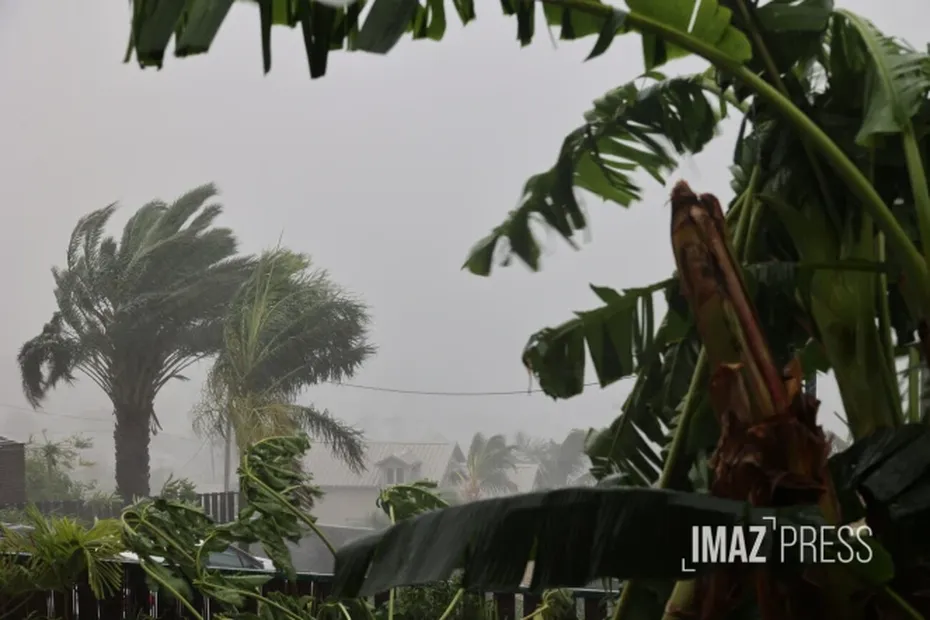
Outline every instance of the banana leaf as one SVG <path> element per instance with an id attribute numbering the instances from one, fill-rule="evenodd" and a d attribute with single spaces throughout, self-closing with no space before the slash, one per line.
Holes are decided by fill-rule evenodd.
<path id="1" fill-rule="evenodd" d="M 396 587 L 446 580 L 463 568 L 463 587 L 489 591 L 514 591 L 520 588 L 529 560 L 534 562 L 531 590 L 563 587 L 582 587 L 599 578 L 676 579 L 690 574 L 681 561 L 690 556 L 693 525 L 730 526 L 764 523 L 763 517 L 785 514 L 769 508 L 751 508 L 747 503 L 695 494 L 654 489 L 602 488 L 572 488 L 477 501 L 425 514 L 353 543 L 337 551 L 334 593 L 341 597 L 367 596 Z"/>
<path id="2" fill-rule="evenodd" d="M 337 596 L 347 597 L 371 595 L 395 587 L 445 580 L 458 570 L 464 570 L 463 583 L 466 588 L 501 591 L 518 590 L 529 560 L 535 562 L 531 589 L 581 587 L 599 578 L 664 580 L 695 576 L 683 570 L 682 559 L 690 555 L 693 525 L 731 526 L 763 523 L 763 517 L 777 516 L 781 523 L 820 523 L 815 506 L 780 509 L 751 507 L 746 503 L 703 495 L 655 489 L 605 488 L 573 488 L 478 501 L 427 513 L 342 548 L 337 552 L 334 588 Z M 879 548 L 890 551 L 897 564 L 907 545 L 921 553 L 930 547 L 930 537 L 925 526 L 930 512 L 930 428 L 911 424 L 896 431 L 881 431 L 830 459 L 839 493 L 862 495 Z M 875 555 L 876 566 L 864 565 L 863 574 L 874 573 L 876 584 L 889 577 L 888 559 L 884 551 Z"/>

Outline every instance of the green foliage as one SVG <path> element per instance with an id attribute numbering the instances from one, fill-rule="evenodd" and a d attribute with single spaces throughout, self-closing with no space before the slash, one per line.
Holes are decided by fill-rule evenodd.
<path id="1" fill-rule="evenodd" d="M 710 103 L 705 92 L 705 80 L 702 76 L 667 79 L 659 73 L 651 73 L 610 91 L 594 103 L 594 108 L 585 114 L 585 124 L 571 132 L 565 139 L 555 164 L 550 170 L 532 177 L 525 184 L 520 205 L 505 221 L 471 250 L 465 266 L 477 275 L 489 275 L 496 249 L 502 239 L 507 241 L 504 263 L 514 254 L 535 271 L 539 266 L 540 248 L 531 229 L 532 224 L 537 223 L 555 231 L 571 244 L 574 232 L 586 228 L 587 222 L 575 192 L 584 189 L 624 207 L 641 198 L 641 188 L 631 175 L 644 172 L 662 183 L 666 174 L 677 166 L 675 155 L 700 152 L 715 135 L 716 126 L 726 109 L 725 103 L 717 111 Z"/>
<path id="2" fill-rule="evenodd" d="M 32 502 L 88 499 L 96 491 L 96 484 L 92 482 L 82 482 L 74 479 L 73 475 L 78 468 L 93 465 L 83 458 L 82 454 L 93 447 L 92 440 L 77 434 L 58 441 L 50 441 L 43 431 L 43 441 L 39 442 L 31 436 L 25 447 L 26 492 L 28 501 Z"/>
<path id="3" fill-rule="evenodd" d="M 193 189 L 172 204 L 154 200 L 141 208 L 127 221 L 120 238 L 104 236 L 104 229 L 116 208 L 115 204 L 83 216 L 71 234 L 64 268 L 53 269 L 57 310 L 40 335 L 24 343 L 18 357 L 24 393 L 32 405 L 37 408 L 50 389 L 63 381 L 71 382 L 79 371 L 96 383 L 113 402 L 116 421 L 116 474 L 118 490 L 125 497 L 148 494 L 148 430 L 159 425 L 152 405 L 158 392 L 171 379 L 183 379 L 183 370 L 194 362 L 217 351 L 221 344 L 223 319 L 228 304 L 251 270 L 251 259 L 236 257 L 237 244 L 231 230 L 212 226 L 222 207 L 208 203 L 217 193 L 210 185 Z M 145 453 L 145 470 L 139 470 L 140 451 Z"/>
<path id="4" fill-rule="evenodd" d="M 473 437 L 464 463 L 456 473 L 460 492 L 466 501 L 472 501 L 489 494 L 512 493 L 519 490 L 509 476 L 516 470 L 517 459 L 516 446 L 508 444 L 506 438 L 500 434 L 487 437 L 481 433 L 476 433 Z"/>
<path id="5" fill-rule="evenodd" d="M 449 605 L 456 605 L 457 611 L 455 617 L 473 617 L 461 614 L 468 612 L 472 614 L 483 611 L 485 607 L 481 598 L 470 595 L 462 596 L 461 585 L 454 580 L 418 587 L 392 590 L 387 604 L 376 610 L 377 617 L 402 620 L 429 617 L 442 617 Z M 437 492 L 438 485 L 434 481 L 422 480 L 407 484 L 392 485 L 381 491 L 376 503 L 379 509 L 386 515 L 392 525 L 431 511 L 450 506 Z"/>
<path id="6" fill-rule="evenodd" d="M 439 619 L 456 597 L 462 586 L 460 576 L 449 580 L 428 585 L 402 588 L 398 589 L 395 597 L 393 619 L 398 620 L 420 620 L 428 618 Z M 490 604 L 480 595 L 472 593 L 464 593 L 456 603 L 455 611 L 449 616 L 450 620 L 492 620 L 493 610 Z M 378 609 L 376 616 L 379 620 L 388 618 L 386 606 Z"/>
<path id="7" fill-rule="evenodd" d="M 589 489 L 577 488 L 500 498 L 430 512 L 405 525 L 403 537 L 390 530 L 349 544 L 337 553 L 336 592 L 346 596 L 365 595 L 402 585 L 447 579 L 457 570 L 464 569 L 464 582 L 479 590 L 514 590 L 523 579 L 528 560 L 534 563 L 531 588 L 579 587 L 602 577 L 668 580 L 682 578 L 682 553 L 690 548 L 693 524 L 725 526 L 760 523 L 764 517 L 776 515 L 781 525 L 824 522 L 815 505 L 790 510 L 752 507 L 746 503 L 683 492 L 648 489 Z M 870 514 L 880 515 L 873 526 L 879 541 L 894 551 L 916 538 L 920 521 L 930 515 L 930 502 L 926 501 L 930 480 L 930 456 L 909 461 L 930 438 L 930 431 L 924 425 L 911 425 L 896 432 L 883 433 L 830 459 L 838 489 L 846 496 L 863 495 Z M 886 575 L 875 583 L 884 584 L 888 578 L 889 554 L 877 545 L 874 560 L 848 568 L 862 574 Z M 441 534 L 444 545 L 432 543 Z"/>
<path id="8" fill-rule="evenodd" d="M 235 522 L 217 525 L 199 508 L 185 502 L 162 497 L 138 502 L 125 510 L 122 517 L 123 537 L 128 548 L 138 555 L 142 567 L 156 588 L 180 601 L 196 617 L 200 617 L 190 605 L 195 590 L 228 609 L 229 618 L 253 618 L 244 608 L 249 602 L 258 603 L 259 617 L 300 619 L 307 616 L 309 601 L 304 598 L 262 594 L 261 587 L 273 574 L 235 574 L 208 568 L 207 559 L 210 553 L 222 551 L 231 545 L 260 544 L 279 570 L 293 579 L 296 575 L 286 542 L 297 543 L 315 523 L 308 510 L 320 493 L 300 467 L 300 462 L 311 443 L 303 435 L 265 439 L 250 447 L 243 455 L 238 472 L 244 504 Z M 338 605 L 332 602 L 329 608 L 338 610 Z"/>
<path id="9" fill-rule="evenodd" d="M 930 200 L 924 158 L 930 150 L 930 56 L 878 31 L 870 22 L 825 0 L 751 2 L 626 0 L 627 11 L 594 0 L 542 0 L 546 24 L 559 24 L 564 40 L 598 34 L 590 59 L 602 55 L 618 33 L 641 33 L 648 89 L 632 83 L 612 90 L 565 141 L 554 168 L 528 180 L 519 206 L 474 249 L 465 267 L 484 276 L 499 252 L 506 263 L 515 255 L 535 270 L 541 254 L 533 224 L 554 229 L 566 240 L 588 225 L 575 189 L 627 206 L 641 194 L 630 173 L 645 170 L 661 182 L 681 153 L 700 151 L 711 139 L 728 106 L 738 108 L 744 120 L 734 148 L 732 186 L 738 197 L 729 207 L 731 231 L 742 209 L 740 260 L 762 269 L 746 269 L 760 321 L 779 363 L 798 353 L 808 371 L 831 369 L 837 379 L 853 438 L 865 443 L 855 475 L 844 477 L 869 505 L 869 514 L 899 559 L 908 557 L 901 542 L 922 536 L 911 518 L 926 517 L 926 464 L 917 455 L 926 440 L 870 439 L 902 424 L 903 414 L 895 379 L 895 358 L 919 340 L 926 350 L 930 292 L 926 257 L 930 255 Z M 639 579 L 657 574 L 656 558 L 699 516 L 706 524 L 727 511 L 712 498 L 643 490 L 601 488 L 497 500 L 441 510 L 345 548 L 340 554 L 340 587 L 347 592 L 447 578 L 456 567 L 465 568 L 465 583 L 507 587 L 521 577 L 526 558 L 536 555 L 536 584 L 580 583 L 597 572 Z M 634 373 L 638 378 L 619 418 L 607 429 L 589 434 L 586 449 L 595 466 L 593 473 L 611 484 L 693 488 L 707 485 L 706 453 L 719 434 L 705 401 L 703 357 L 678 293 L 668 291 L 669 312 L 661 322 L 652 317 L 652 295 L 665 285 L 620 293 L 598 287 L 604 306 L 531 338 L 523 360 L 547 394 L 561 399 L 579 394 L 585 381 L 585 357 L 590 354 L 601 387 Z M 261 12 L 265 69 L 269 70 L 271 24 L 303 25 L 312 77 L 323 75 L 328 49 L 346 46 L 385 54 L 409 31 L 413 38 L 441 38 L 445 29 L 444 3 L 407 0 L 377 0 L 357 36 L 359 6 L 312 15 L 316 4 L 265 3 Z M 190 3 L 156 19 L 135 2 L 133 32 L 138 54 L 143 28 L 160 29 L 156 63 L 182 13 L 204 10 Z M 688 53 L 697 53 L 714 66 L 697 76 L 666 80 L 653 69 Z M 526 45 L 535 35 L 536 3 L 504 1 L 504 13 L 515 17 L 518 39 Z M 863 584 L 884 587 L 892 572 L 875 569 Z M 907 443 L 906 455 L 873 462 L 871 457 Z M 453 2 L 464 22 L 474 19 L 473 2 Z M 641 593 L 627 582 L 617 615 Z M 657 598 L 645 617 L 660 617 L 667 592 Z M 836 268 L 842 261 L 879 266 L 876 270 Z M 660 497 L 668 498 L 685 520 L 678 522 Z M 446 535 L 442 549 L 434 543 L 438 532 Z M 927 558 L 922 540 L 911 545 Z"/>
<path id="10" fill-rule="evenodd" d="M 364 448 L 360 431 L 338 421 L 328 411 L 294 403 L 295 399 L 306 387 L 326 381 L 340 381 L 350 378 L 375 349 L 367 341 L 368 311 L 364 304 L 341 289 L 322 271 L 313 271 L 308 257 L 282 248 L 262 254 L 245 283 L 232 300 L 224 322 L 222 347 L 209 375 L 205 398 L 198 409 L 195 425 L 201 434 L 233 440 L 241 453 L 252 443 L 269 436 L 285 435 L 301 430 L 319 438 L 354 469 L 359 470 L 363 465 Z"/>
<path id="11" fill-rule="evenodd" d="M 12 529 L 0 524 L 0 592 L 14 596 L 36 591 L 49 590 L 68 592 L 80 581 L 85 578 L 95 596 L 101 599 L 115 592 L 122 580 L 122 569 L 117 555 L 124 549 L 120 536 L 119 522 L 114 520 L 100 520 L 89 528 L 68 517 L 44 516 L 31 506 L 25 512 L 25 524 L 31 528 L 27 531 Z"/>
<path id="12" fill-rule="evenodd" d="M 577 620 L 578 614 L 576 610 L 575 601 L 571 591 L 562 589 L 553 589 L 545 592 L 543 596 L 541 605 L 542 611 L 537 617 L 541 620 Z"/>
<path id="13" fill-rule="evenodd" d="M 198 498 L 195 484 L 187 478 L 174 478 L 169 475 L 169 479 L 165 482 L 159 495 L 161 498 L 189 503 L 195 503 Z"/>
<path id="14" fill-rule="evenodd" d="M 389 486 L 381 491 L 377 500 L 377 506 L 388 516 L 392 523 L 403 521 L 428 511 L 444 508 L 449 506 L 448 502 L 437 494 L 438 485 L 435 481 L 422 480 L 407 484 L 401 484 Z"/>
<path id="15" fill-rule="evenodd" d="M 345 8 L 335 8 L 317 2 L 299 3 L 278 0 L 268 4 L 259 3 L 264 72 L 271 70 L 271 26 L 301 27 L 311 78 L 319 78 L 326 74 L 329 51 L 341 49 L 387 54 L 406 33 L 413 39 L 441 40 L 445 32 L 447 7 L 454 10 L 464 25 L 476 18 L 475 0 L 425 0 L 374 0 L 364 24 L 360 24 L 360 15 L 368 1 L 360 0 Z M 655 37 L 656 23 L 681 33 L 704 46 L 739 62 L 749 60 L 752 55 L 751 43 L 743 33 L 730 25 L 730 11 L 715 0 L 703 0 L 690 30 L 693 3 L 685 1 L 659 5 L 645 0 L 628 0 L 629 12 L 596 0 L 543 0 L 544 26 L 560 30 L 560 39 L 569 40 L 599 35 L 590 59 L 603 53 L 616 35 L 631 30 L 645 30 L 644 49 L 648 69 L 687 54 L 684 50 Z M 176 56 L 183 57 L 207 52 L 233 1 L 209 2 L 202 0 L 185 4 L 159 5 L 147 0 L 135 0 L 132 4 L 130 39 L 125 61 L 129 61 L 134 53 L 140 66 L 162 66 L 169 42 L 174 35 Z M 529 44 L 536 33 L 536 4 L 505 0 L 501 5 L 504 15 L 515 17 L 517 38 L 523 46 Z"/>

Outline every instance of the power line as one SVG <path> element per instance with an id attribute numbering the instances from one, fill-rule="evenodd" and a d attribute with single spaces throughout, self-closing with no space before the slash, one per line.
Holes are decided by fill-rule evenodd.
<path id="1" fill-rule="evenodd" d="M 202 451 L 204 447 L 208 444 L 208 438 L 204 438 L 200 445 L 194 453 L 177 471 L 182 472 L 197 458 Z"/>
<path id="2" fill-rule="evenodd" d="M 333 386 L 388 393 L 428 396 L 466 397 L 473 396 L 498 396 L 523 395 L 543 392 L 543 389 L 535 389 L 504 391 L 484 391 L 464 392 L 411 390 L 345 383 L 335 383 L 334 381 Z M 587 387 L 599 385 L 598 381 L 583 384 L 583 387 Z"/>
<path id="3" fill-rule="evenodd" d="M 540 388 L 533 389 L 501 391 L 437 391 L 404 389 L 349 383 L 328 382 L 332 385 L 337 387 L 396 394 L 424 396 L 449 397 L 481 397 L 525 395 L 544 392 Z M 113 418 L 88 417 L 83 415 L 49 411 L 44 409 L 34 409 L 6 403 L 0 403 L 0 407 L 35 414 L 39 416 L 50 416 L 74 419 L 84 421 L 111 422 Z M 583 387 L 599 386 L 598 382 L 583 383 Z"/>
<path id="4" fill-rule="evenodd" d="M 535 389 L 500 391 L 437 391 L 404 389 L 348 383 L 329 382 L 332 386 L 369 391 L 406 395 L 440 397 L 483 397 L 524 395 L 544 392 L 542 389 Z M 42 409 L 34 409 L 6 403 L 0 403 L 1 408 L 32 413 L 40 417 L 46 416 L 112 424 L 112 417 L 103 418 L 99 417 L 88 417 L 83 415 L 49 411 Z M 160 431 L 156 434 L 190 441 L 196 438 Z M 92 434 L 112 433 L 112 429 L 91 429 L 79 431 L 79 433 Z M 598 382 L 583 383 L 583 387 L 598 386 Z M 58 431 L 59 434 L 66 431 Z"/>

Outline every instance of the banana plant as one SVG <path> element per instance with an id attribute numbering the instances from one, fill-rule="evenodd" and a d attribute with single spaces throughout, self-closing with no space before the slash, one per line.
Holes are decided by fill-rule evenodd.
<path id="1" fill-rule="evenodd" d="M 811 417 L 811 399 L 798 399 L 800 366 L 804 373 L 833 370 L 855 444 L 839 456 L 865 469 L 832 478 L 843 519 L 862 505 L 839 496 L 857 488 L 884 542 L 893 542 L 895 528 L 906 529 L 899 509 L 890 517 L 887 500 L 903 488 L 876 494 L 862 478 L 879 453 L 890 464 L 922 428 L 907 427 L 895 380 L 896 359 L 917 348 L 927 362 L 930 304 L 930 208 L 924 158 L 930 133 L 930 61 L 928 55 L 878 31 L 867 19 L 822 0 L 751 2 L 744 0 L 627 1 L 624 9 L 593 0 L 505 0 L 503 10 L 516 21 L 518 40 L 527 45 L 536 33 L 536 5 L 542 5 L 545 25 L 561 29 L 562 39 L 595 38 L 589 59 L 603 55 L 616 36 L 637 32 L 643 43 L 646 87 L 636 82 L 610 90 L 566 139 L 553 168 L 529 179 L 517 208 L 473 249 L 464 266 L 475 274 L 489 275 L 499 255 L 505 265 L 515 256 L 535 271 L 541 252 L 531 226 L 539 222 L 569 241 L 587 225 L 576 194 L 582 191 L 626 207 L 642 197 L 637 171 L 662 182 L 677 166 L 677 155 L 698 152 L 712 139 L 722 118 L 736 111 L 743 119 L 734 152 L 732 185 L 736 195 L 725 215 L 704 204 L 718 236 L 715 257 L 731 254 L 732 273 L 743 272 L 743 303 L 731 301 L 697 311 L 689 284 L 675 279 L 624 292 L 595 287 L 603 306 L 531 336 L 522 358 L 548 395 L 567 399 L 583 390 L 588 355 L 602 387 L 634 374 L 637 381 L 619 419 L 608 429 L 590 434 L 588 446 L 600 477 L 614 473 L 613 482 L 690 490 L 689 473 L 708 473 L 699 456 L 728 435 L 713 419 L 733 393 L 742 395 L 733 408 L 744 413 L 743 426 L 800 403 Z M 416 527 L 459 527 L 444 551 L 470 558 L 465 572 L 484 584 L 510 583 L 499 557 L 485 547 L 493 540 L 514 554 L 518 541 L 501 533 L 522 515 L 538 528 L 519 540 L 522 559 L 536 549 L 534 584 L 554 587 L 597 574 L 632 578 L 651 573 L 641 557 L 638 565 L 606 564 L 587 539 L 557 550 L 588 562 L 587 572 L 561 573 L 543 561 L 559 534 L 544 528 L 555 517 L 600 520 L 609 506 L 614 523 L 621 515 L 619 503 L 659 501 L 628 487 L 484 502 L 470 520 L 498 527 L 480 543 L 467 540 L 463 506 L 418 518 Z M 271 25 L 302 26 L 312 77 L 324 75 L 328 50 L 342 48 L 387 53 L 403 37 L 441 39 L 446 27 L 444 1 L 375 0 L 361 23 L 361 1 L 340 9 L 314 2 L 264 2 L 261 14 L 265 71 L 269 70 Z M 131 46 L 142 63 L 160 64 L 173 31 L 180 55 L 205 51 L 225 13 L 201 0 L 174 7 L 178 15 L 154 14 L 154 1 L 135 0 Z M 402 571 L 390 577 L 360 559 L 375 541 L 346 551 L 340 582 L 345 592 L 403 584 L 413 573 Z M 656 72 L 668 61 L 690 55 L 705 59 L 709 67 L 698 75 L 667 79 Z M 669 593 L 631 585 L 627 583 L 614 615 L 619 618 L 646 598 L 661 599 Z M 784 450 L 765 454 L 766 464 L 813 477 L 813 463 L 800 473 L 801 452 Z M 650 523 L 634 522 L 627 513 L 622 534 L 649 541 Z M 465 23 L 475 18 L 474 2 L 456 0 L 450 4 Z M 653 317 L 653 297 L 663 291 L 670 307 L 664 319 Z M 911 613 L 913 583 L 899 605 L 892 613 Z M 632 543 L 607 536 L 596 542 L 616 550 Z M 414 545 L 408 561 L 428 561 L 430 554 Z M 820 515 L 832 521 L 830 502 L 825 492 Z M 913 497 L 907 515 L 927 508 Z M 888 575 L 868 583 L 884 592 Z M 828 576 L 830 596 L 844 590 Z M 416 573 L 441 578 L 446 568 Z M 669 545 L 674 532 L 652 543 Z M 772 371 L 789 367 L 787 381 Z M 728 238 L 722 219 L 736 231 Z"/>
<path id="2" fill-rule="evenodd" d="M 295 580 L 296 574 L 286 542 L 298 543 L 308 531 L 313 531 L 334 554 L 335 550 L 316 525 L 308 509 L 321 492 L 297 465 L 311 445 L 307 435 L 267 437 L 250 446 L 242 456 L 239 470 L 239 486 L 245 503 L 234 522 L 216 525 L 198 506 L 164 497 L 142 500 L 126 508 L 121 517 L 122 540 L 139 558 L 140 564 L 150 581 L 163 593 L 179 602 L 191 618 L 203 620 L 202 610 L 195 608 L 194 590 L 223 608 L 225 616 L 232 618 L 254 618 L 248 607 L 257 606 L 260 617 L 281 620 L 345 618 L 373 618 L 368 601 L 315 600 L 273 592 L 264 592 L 262 588 L 274 574 L 235 574 L 209 568 L 206 561 L 209 553 L 223 550 L 232 544 L 261 544 L 279 572 Z"/>
<path id="3" fill-rule="evenodd" d="M 0 591 L 10 601 L 15 601 L 14 609 L 0 609 L 0 616 L 12 615 L 29 594 L 49 592 L 70 593 L 80 581 L 85 579 L 95 597 L 101 599 L 111 595 L 120 588 L 123 576 L 119 553 L 125 549 L 121 541 L 119 521 L 108 519 L 96 521 L 91 527 L 86 527 L 72 518 L 42 515 L 33 505 L 25 509 L 23 524 L 28 526 L 29 530 L 13 529 L 0 523 Z"/>

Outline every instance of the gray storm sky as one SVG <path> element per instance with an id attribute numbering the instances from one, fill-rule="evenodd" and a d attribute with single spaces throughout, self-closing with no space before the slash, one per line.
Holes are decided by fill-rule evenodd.
<path id="1" fill-rule="evenodd" d="M 428 391 L 494 391 L 526 389 L 529 380 L 519 358 L 530 333 L 598 304 L 587 283 L 626 288 L 666 278 L 674 266 L 669 246 L 666 190 L 645 179 L 645 201 L 629 209 L 588 200 L 593 229 L 579 253 L 553 237 L 548 242 L 542 271 L 535 274 L 516 264 L 482 279 L 459 270 L 467 251 L 515 206 L 525 177 L 552 166 L 563 136 L 577 125 L 591 101 L 613 86 L 634 78 L 642 69 L 638 38 L 622 36 L 601 59 L 581 63 L 594 41 L 553 46 L 543 33 L 531 47 L 520 50 L 512 21 L 501 16 L 497 2 L 479 3 L 479 19 L 464 29 L 453 15 L 443 43 L 403 41 L 389 56 L 333 53 L 326 78 L 310 81 L 299 30 L 274 29 L 273 72 L 262 76 L 257 11 L 253 6 L 236 5 L 207 56 L 169 60 L 160 72 L 122 63 L 130 14 L 126 2 L 53 2 L 49 0 L 0 0 L 0 202 L 3 212 L 0 270 L 5 299 L 0 361 L 0 434 L 21 438 L 44 428 L 55 438 L 80 429 L 110 447 L 112 423 L 107 399 L 87 379 L 51 394 L 43 413 L 32 413 L 22 397 L 15 356 L 21 343 L 38 332 L 53 310 L 51 266 L 62 264 L 69 234 L 79 216 L 117 200 L 122 206 L 110 228 L 115 231 L 135 209 L 156 196 L 168 200 L 201 183 L 216 182 L 226 211 L 220 221 L 236 230 L 245 251 L 258 251 L 278 242 L 308 253 L 340 283 L 367 299 L 374 317 L 372 339 L 381 349 L 352 382 L 367 385 Z M 331 386 L 314 387 L 305 397 L 382 440 L 465 439 L 476 431 L 560 436 L 573 427 L 603 426 L 613 419 L 631 384 L 626 381 L 558 403 L 541 394 L 488 397 L 432 397 L 388 394 Z M 166 431 L 154 444 L 194 452 L 201 442 L 191 438 L 189 411 L 199 394 L 202 369 L 163 390 L 156 407 Z M 882 29 L 924 46 L 927 9 L 922 0 L 838 2 L 873 18 Z M 729 199 L 728 172 L 734 126 L 712 148 L 685 163 L 672 179 L 685 177 L 698 189 Z M 822 418 L 829 426 L 840 404 L 832 381 L 821 380 Z M 700 63 L 685 60 L 668 72 L 694 70 Z"/>

